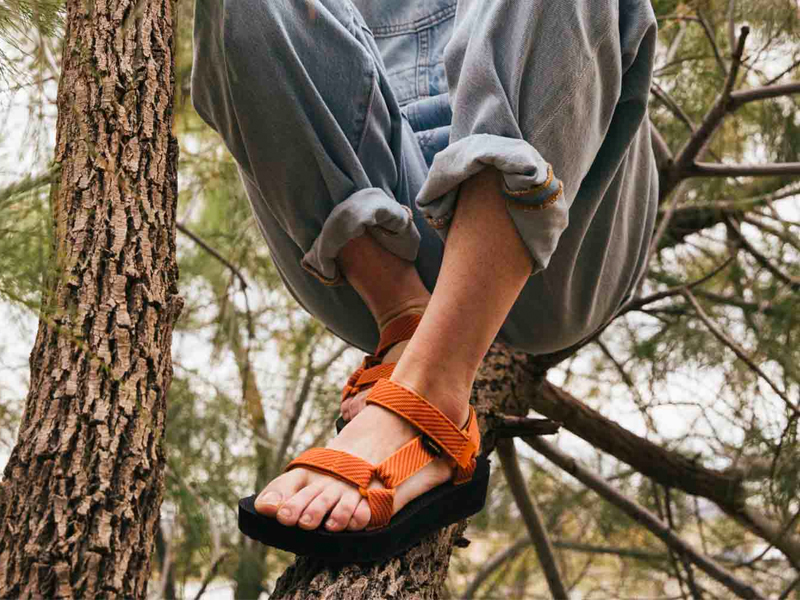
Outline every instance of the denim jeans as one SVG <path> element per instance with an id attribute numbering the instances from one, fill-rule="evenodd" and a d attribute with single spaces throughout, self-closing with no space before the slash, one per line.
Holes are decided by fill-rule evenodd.
<path id="1" fill-rule="evenodd" d="M 535 268 L 497 337 L 517 349 L 540 355 L 568 347 L 605 324 L 642 277 L 657 208 L 657 172 L 651 146 L 647 106 L 656 41 L 656 24 L 649 0 L 281 0 L 196 0 L 191 99 L 201 118 L 218 132 L 236 161 L 253 213 L 285 284 L 302 306 L 340 337 L 369 352 L 377 344 L 378 330 L 367 308 L 339 271 L 335 258 L 347 241 L 366 232 L 391 253 L 414 262 L 427 288 L 434 287 L 461 183 L 489 165 L 495 166 L 506 207 L 534 261 Z"/>

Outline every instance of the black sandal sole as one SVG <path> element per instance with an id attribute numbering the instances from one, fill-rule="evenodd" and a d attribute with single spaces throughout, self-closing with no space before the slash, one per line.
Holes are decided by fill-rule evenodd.
<path id="1" fill-rule="evenodd" d="M 335 423 L 337 434 L 338 435 L 346 425 L 349 421 L 345 421 L 343 417 L 339 416 Z"/>
<path id="2" fill-rule="evenodd" d="M 370 531 L 355 531 L 331 532 L 323 528 L 325 523 L 315 530 L 305 530 L 295 526 L 284 526 L 275 519 L 256 512 L 254 506 L 256 495 L 240 499 L 238 515 L 239 528 L 245 535 L 266 545 L 301 555 L 338 563 L 365 563 L 385 560 L 401 553 L 436 531 L 479 512 L 485 504 L 490 470 L 488 459 L 479 455 L 473 477 L 469 482 L 456 486 L 449 482 L 442 484 L 413 500 L 396 514 L 385 527 Z"/>

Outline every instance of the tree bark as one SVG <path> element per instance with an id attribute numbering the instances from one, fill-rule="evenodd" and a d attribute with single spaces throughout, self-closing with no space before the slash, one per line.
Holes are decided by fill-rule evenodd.
<path id="1" fill-rule="evenodd" d="M 175 226 L 178 145 L 172 133 L 174 76 L 173 6 L 169 0 L 124 0 L 114 3 L 68 0 L 58 107 L 55 163 L 62 167 L 51 193 L 54 230 L 53 271 L 46 288 L 36 340 L 30 358 L 31 383 L 18 436 L 0 486 L 0 598 L 112 597 L 145 598 L 163 490 L 165 402 L 172 376 L 171 351 L 172 329 L 183 305 L 177 289 Z"/>
<path id="2" fill-rule="evenodd" d="M 278 580 L 271 598 L 286 600 L 348 600 L 352 599 L 411 600 L 433 600 L 447 596 L 444 588 L 450 557 L 455 547 L 469 544 L 463 535 L 468 522 L 462 521 L 433 535 L 401 555 L 387 561 L 370 565 L 351 565 L 337 567 L 306 558 L 299 558 Z M 471 401 L 478 414 L 482 435 L 482 452 L 487 455 L 494 450 L 496 439 L 492 431 L 493 422 L 504 419 L 503 415 L 525 416 L 529 409 L 529 399 L 541 385 L 541 378 L 532 377 L 525 370 L 527 358 L 525 354 L 513 351 L 499 343 L 493 345 L 483 362 L 476 379 Z"/>

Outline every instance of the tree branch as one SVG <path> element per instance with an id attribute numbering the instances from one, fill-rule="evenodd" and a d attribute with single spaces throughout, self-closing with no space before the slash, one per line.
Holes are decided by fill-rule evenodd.
<path id="1" fill-rule="evenodd" d="M 586 441 L 599 450 L 606 452 L 653 480 L 663 485 L 682 490 L 686 493 L 710 499 L 742 525 L 783 552 L 795 568 L 800 569 L 800 540 L 795 536 L 781 540 L 781 527 L 746 506 L 746 492 L 742 485 L 741 473 L 709 469 L 701 465 L 697 461 L 668 450 L 623 428 L 586 405 L 564 390 L 546 381 L 540 387 L 538 392 L 527 397 L 531 408 L 547 417 L 560 422 L 564 428 Z M 530 367 L 532 377 L 536 376 L 536 364 Z"/>
<path id="2" fill-rule="evenodd" d="M 50 168 L 45 172 L 37 176 L 28 176 L 12 184 L 0 189 L 0 205 L 14 196 L 31 191 L 41 186 L 51 184 L 55 177 L 59 175 L 61 168 L 61 164 L 59 163 Z"/>
<path id="3" fill-rule="evenodd" d="M 662 198 L 667 196 L 685 176 L 696 160 L 706 149 L 714 132 L 718 129 L 724 118 L 730 111 L 730 97 L 740 68 L 745 42 L 750 30 L 746 27 L 742 27 L 737 47 L 733 54 L 730 68 L 728 72 L 722 92 L 706 115 L 702 123 L 686 143 L 678 154 L 673 167 L 663 179 L 663 185 L 660 193 Z"/>
<path id="4" fill-rule="evenodd" d="M 729 108 L 730 97 L 738 75 L 745 43 L 750 31 L 749 27 L 744 26 L 741 30 L 737 46 L 732 56 L 731 66 L 727 74 L 722 93 L 705 117 L 700 126 L 681 151 L 677 160 L 678 168 L 684 169 L 692 163 L 696 157 L 700 156 L 707 145 L 711 137 L 721 123 Z"/>
<path id="5" fill-rule="evenodd" d="M 800 162 L 788 163 L 748 164 L 704 163 L 698 162 L 686 167 L 682 173 L 682 178 L 693 177 L 751 177 L 787 175 L 800 175 Z"/>
<path id="6" fill-rule="evenodd" d="M 787 84 L 772 85 L 734 92 L 731 94 L 730 101 L 731 110 L 735 110 L 749 102 L 757 101 L 790 95 L 800 93 L 800 82 L 785 83 Z"/>
<path id="7" fill-rule="evenodd" d="M 560 423 L 547 419 L 541 419 L 502 415 L 498 415 L 493 418 L 491 426 L 492 432 L 499 438 L 506 438 L 535 435 L 548 435 L 557 433 L 560 427 Z"/>
<path id="8" fill-rule="evenodd" d="M 565 429 L 585 440 L 598 449 L 608 453 L 655 481 L 671 487 L 678 487 L 687 493 L 707 498 L 718 503 L 734 507 L 743 507 L 745 500 L 745 493 L 738 474 L 721 472 L 704 467 L 695 459 L 691 459 L 665 449 L 660 446 L 629 431 L 595 411 L 564 390 L 545 380 L 539 393 L 530 403 L 533 409 L 548 417 L 559 421 Z"/>
<path id="9" fill-rule="evenodd" d="M 652 121 L 650 121 L 651 139 L 654 154 L 659 171 L 668 167 L 673 159 L 672 153 L 667 143 Z"/>
<path id="10" fill-rule="evenodd" d="M 500 459 L 505 476 L 517 506 L 527 527 L 529 535 L 535 548 L 552 596 L 557 600 L 568 600 L 567 592 L 561 577 L 541 514 L 533 498 L 528 494 L 512 440 L 504 439 L 497 442 L 496 451 Z"/>
<path id="11" fill-rule="evenodd" d="M 760 206 L 768 205 L 779 200 L 792 197 L 800 192 L 800 186 L 790 184 L 775 192 L 741 200 L 718 202 L 713 204 L 680 206 L 676 207 L 671 216 L 667 232 L 659 241 L 659 249 L 672 246 L 682 241 L 685 237 L 724 222 L 726 215 L 737 215 L 751 211 Z M 661 221 L 667 216 L 666 212 L 661 208 L 659 217 Z"/>
<path id="12" fill-rule="evenodd" d="M 232 272 L 240 281 L 243 290 L 247 289 L 248 285 L 244 277 L 238 269 L 217 251 L 198 236 L 181 223 L 178 223 L 176 228 L 188 237 L 204 250 L 232 271 Z"/>
<path id="13" fill-rule="evenodd" d="M 718 46 L 712 31 L 699 9 L 697 9 L 696 12 L 698 20 L 701 25 L 710 44 L 716 60 L 721 71 L 724 77 L 728 75 L 728 69 L 722 57 Z"/>
<path id="14" fill-rule="evenodd" d="M 634 520 L 645 527 L 665 543 L 670 548 L 681 554 L 712 578 L 741 598 L 764 600 L 764 597 L 748 584 L 740 580 L 712 559 L 703 555 L 671 531 L 669 527 L 648 510 L 625 497 L 603 480 L 555 447 L 540 438 L 530 437 L 523 439 L 528 445 L 622 511 Z"/>
<path id="15" fill-rule="evenodd" d="M 752 370 L 762 378 L 784 402 L 789 409 L 794 414 L 800 416 L 800 410 L 788 397 L 785 392 L 778 387 L 751 358 L 747 356 L 743 349 L 721 331 L 711 320 L 699 304 L 691 291 L 685 289 L 681 292 L 693 307 L 697 315 L 715 337 L 722 343 L 733 351 L 737 356 L 741 360 Z"/>
<path id="16" fill-rule="evenodd" d="M 733 219 L 726 217 L 726 221 L 740 244 L 760 264 L 779 280 L 788 285 L 794 290 L 800 289 L 800 278 L 796 278 L 784 273 L 750 243 L 742 233 L 739 227 Z"/>

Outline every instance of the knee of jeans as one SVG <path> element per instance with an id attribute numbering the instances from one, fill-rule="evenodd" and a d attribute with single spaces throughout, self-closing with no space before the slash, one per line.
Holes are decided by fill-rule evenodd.
<path id="1" fill-rule="evenodd" d="M 350 32 L 356 29 L 355 16 L 347 3 L 341 0 L 224 0 L 225 30 L 225 47 L 228 58 L 259 56 L 269 57 L 273 60 L 280 59 L 280 49 L 293 46 L 307 44 L 318 35 L 323 35 L 331 27 L 343 26 Z"/>
<path id="2" fill-rule="evenodd" d="M 606 323 L 607 317 L 603 303 L 592 300 L 592 294 L 575 293 L 575 289 L 570 286 L 542 285 L 542 280 L 530 283 L 535 286 L 532 292 L 523 300 L 524 306 L 519 308 L 529 316 L 519 321 L 526 323 L 526 332 L 520 331 L 515 337 L 524 338 L 519 341 L 515 340 L 513 345 L 530 354 L 539 355 L 555 353 L 577 344 L 594 333 Z M 531 303 L 535 304 L 535 309 L 530 308 Z"/>
<path id="3" fill-rule="evenodd" d="M 283 0 L 224 0 L 224 45 L 226 61 L 235 65 L 240 58 L 247 59 L 255 55 L 272 50 L 275 45 L 284 43 L 287 23 L 291 23 L 295 2 L 287 2 Z"/>

